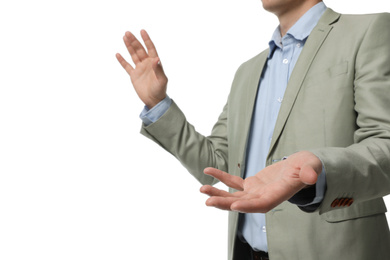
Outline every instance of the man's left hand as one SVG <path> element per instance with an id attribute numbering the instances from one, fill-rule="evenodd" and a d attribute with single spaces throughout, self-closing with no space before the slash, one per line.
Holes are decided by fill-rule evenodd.
<path id="1" fill-rule="evenodd" d="M 322 170 L 322 164 L 318 157 L 312 153 L 307 151 L 302 151 L 294 154 L 283 160 L 265 168 L 253 176 L 245 179 L 235 176 L 214 168 L 205 168 L 204 173 L 213 177 L 219 180 L 231 188 L 236 189 L 238 192 L 230 193 L 208 185 L 201 186 L 201 192 L 210 196 L 206 203 L 207 206 L 212 206 L 221 209 L 249 213 L 266 213 L 284 201 L 288 200 L 295 194 L 304 188 L 315 184 L 318 176 Z"/>

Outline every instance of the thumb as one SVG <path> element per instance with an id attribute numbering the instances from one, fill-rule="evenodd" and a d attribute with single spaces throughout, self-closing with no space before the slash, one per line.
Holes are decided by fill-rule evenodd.
<path id="1" fill-rule="evenodd" d="M 165 76 L 161 62 L 159 57 L 155 57 L 153 60 L 152 65 L 152 67 L 155 73 L 158 78 L 162 77 L 166 77 Z"/>
<path id="2" fill-rule="evenodd" d="M 299 176 L 300 176 L 300 179 L 304 184 L 309 185 L 313 185 L 317 182 L 318 176 L 317 172 L 315 171 L 311 165 L 307 164 L 301 168 Z"/>

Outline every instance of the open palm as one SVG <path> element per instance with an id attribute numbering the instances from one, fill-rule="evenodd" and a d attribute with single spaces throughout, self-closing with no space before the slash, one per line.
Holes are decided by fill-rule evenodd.
<path id="1" fill-rule="evenodd" d="M 164 72 L 155 47 L 146 31 L 142 30 L 141 35 L 147 49 L 147 52 L 142 45 L 131 32 L 126 32 L 123 39 L 127 49 L 128 50 L 135 65 L 135 68 L 131 65 L 117 52 L 116 56 L 119 62 L 126 71 L 130 75 L 131 81 L 138 95 L 148 108 L 152 108 L 153 107 L 166 97 L 167 84 L 168 80 Z"/>
<path id="2" fill-rule="evenodd" d="M 238 192 L 230 193 L 208 185 L 201 186 L 201 192 L 211 196 L 206 202 L 206 205 L 225 210 L 230 210 L 249 213 L 265 213 L 272 209 L 284 201 L 289 199 L 303 188 L 316 183 L 317 177 L 321 172 L 322 168 L 322 163 L 315 155 L 309 152 L 300 152 L 290 156 L 288 159 L 266 167 L 255 175 L 244 180 L 238 176 L 234 176 L 220 170 L 213 168 L 207 168 L 204 170 L 205 174 L 212 176 Z"/>

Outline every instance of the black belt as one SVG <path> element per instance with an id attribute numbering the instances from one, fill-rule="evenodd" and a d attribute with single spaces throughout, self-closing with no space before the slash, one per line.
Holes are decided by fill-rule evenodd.
<path id="1" fill-rule="evenodd" d="M 269 258 L 268 253 L 261 251 L 254 251 L 252 248 L 252 259 L 255 260 L 269 260 Z"/>

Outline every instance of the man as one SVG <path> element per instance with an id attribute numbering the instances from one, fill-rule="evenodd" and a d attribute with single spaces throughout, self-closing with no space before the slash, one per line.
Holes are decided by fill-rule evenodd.
<path id="1" fill-rule="evenodd" d="M 210 136 L 206 137 L 196 132 L 173 101 L 166 94 L 167 78 L 164 73 L 154 45 L 145 31 L 140 32 L 148 52 L 130 32 L 125 33 L 124 40 L 136 67 L 134 68 L 117 53 L 118 60 L 130 75 L 133 86 L 146 107 L 141 116 L 144 123 L 141 132 L 171 153 L 204 185 L 200 191 L 210 196 L 206 205 L 229 210 L 229 259 L 343 259 L 390 259 L 390 234 L 385 215 L 386 210 L 382 197 L 390 193 L 390 115 L 388 108 L 390 101 L 390 14 L 354 16 L 338 14 L 329 9 L 319 0 L 263 0 L 263 7 L 277 16 L 280 23 L 272 38 L 269 49 L 241 65 L 235 76 L 227 103 Z M 230 193 L 211 187 L 219 180 L 230 186 Z"/>

